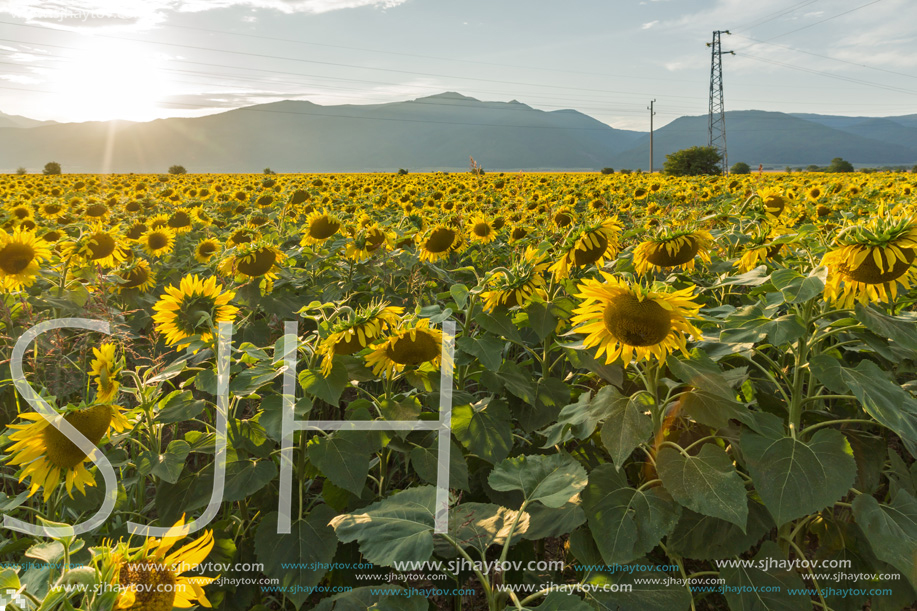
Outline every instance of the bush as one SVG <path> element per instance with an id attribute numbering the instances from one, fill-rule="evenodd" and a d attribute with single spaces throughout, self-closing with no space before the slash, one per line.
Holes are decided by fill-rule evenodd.
<path id="1" fill-rule="evenodd" d="M 744 162 L 737 162 L 731 167 L 730 172 L 733 174 L 750 174 L 751 170 L 750 166 Z"/>
<path id="2" fill-rule="evenodd" d="M 27 169 L 24 167 L 18 167 L 16 170 L 16 174 L 19 175 L 23 175 L 27 174 Z"/>
<path id="3" fill-rule="evenodd" d="M 399 175 L 407 175 L 409 170 L 402 168 L 397 171 L 398 176 Z"/>
<path id="4" fill-rule="evenodd" d="M 622 174 L 630 174 L 632 170 L 628 169 L 621 169 L 620 172 Z"/>
<path id="5" fill-rule="evenodd" d="M 187 172 L 185 168 L 181 165 L 173 165 L 169 167 L 168 172 L 169 174 L 176 175 L 186 174 Z"/>
<path id="6" fill-rule="evenodd" d="M 663 167 L 663 173 L 674 176 L 691 176 L 721 174 L 722 170 L 719 165 L 721 159 L 717 150 L 713 147 L 702 147 L 697 146 L 682 150 L 667 155 Z"/>
<path id="7" fill-rule="evenodd" d="M 44 166 L 42 174 L 47 175 L 59 175 L 62 173 L 61 166 L 58 162 L 49 162 Z"/>
<path id="8" fill-rule="evenodd" d="M 915 164 L 911 169 L 911 173 L 917 174 L 917 164 Z"/>
<path id="9" fill-rule="evenodd" d="M 833 159 L 832 159 L 831 163 L 827 170 L 829 172 L 841 173 L 844 172 L 854 172 L 855 170 L 852 164 L 842 158 L 838 157 Z"/>
<path id="10" fill-rule="evenodd" d="M 264 175 L 265 174 L 268 175 L 272 175 L 277 174 L 269 167 L 268 167 L 263 170 Z"/>
<path id="11" fill-rule="evenodd" d="M 605 175 L 612 174 L 614 173 L 614 169 L 610 167 L 606 167 L 601 169 L 601 174 Z"/>
<path id="12" fill-rule="evenodd" d="M 810 172 L 818 172 L 822 171 L 822 167 L 812 164 L 808 166 L 807 166 L 805 170 L 805 171 Z"/>

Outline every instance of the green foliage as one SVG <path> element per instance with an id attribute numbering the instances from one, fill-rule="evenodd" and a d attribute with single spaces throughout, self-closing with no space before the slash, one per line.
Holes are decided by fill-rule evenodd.
<path id="1" fill-rule="evenodd" d="M 667 155 L 663 167 L 663 173 L 674 176 L 719 175 L 722 171 L 719 165 L 721 159 L 717 149 L 710 147 L 693 146 Z"/>
<path id="2" fill-rule="evenodd" d="M 837 157 L 832 159 L 831 163 L 827 169 L 828 172 L 840 173 L 844 173 L 851 172 L 855 171 L 853 165 L 849 162 L 839 157 Z"/>
<path id="3" fill-rule="evenodd" d="M 174 175 L 179 175 L 186 174 L 187 170 L 181 165 L 176 165 L 169 166 L 168 173 Z"/>
<path id="4" fill-rule="evenodd" d="M 614 169 L 610 167 L 605 167 L 601 169 L 601 174 L 605 175 L 614 174 Z"/>
<path id="5" fill-rule="evenodd" d="M 46 175 L 58 175 L 62 173 L 62 171 L 60 163 L 51 161 L 45 164 L 42 174 Z"/>
<path id="6" fill-rule="evenodd" d="M 751 170 L 750 166 L 744 162 L 737 162 L 730 168 L 730 173 L 735 174 L 750 174 Z"/>
<path id="7" fill-rule="evenodd" d="M 21 166 L 16 169 L 16 175 L 24 175 L 28 173 L 27 168 Z"/>

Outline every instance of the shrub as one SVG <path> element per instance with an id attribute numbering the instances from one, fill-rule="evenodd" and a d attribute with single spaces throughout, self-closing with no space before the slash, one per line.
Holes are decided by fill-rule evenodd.
<path id="1" fill-rule="evenodd" d="M 409 170 L 402 168 L 397 171 L 398 176 L 399 175 L 407 175 Z"/>
<path id="2" fill-rule="evenodd" d="M 667 155 L 662 169 L 665 174 L 676 176 L 690 176 L 720 174 L 722 171 L 718 164 L 721 160 L 719 153 L 714 147 L 703 147 L 695 146 Z"/>
<path id="3" fill-rule="evenodd" d="M 832 159 L 831 164 L 826 171 L 838 173 L 845 172 L 854 172 L 855 170 L 852 164 L 842 158 L 839 157 Z"/>
<path id="4" fill-rule="evenodd" d="M 632 170 L 628 169 L 621 169 L 620 172 L 622 174 L 630 174 Z"/>
<path id="5" fill-rule="evenodd" d="M 601 174 L 608 175 L 608 174 L 612 174 L 614 173 L 614 169 L 610 167 L 606 167 L 601 169 Z"/>
<path id="6" fill-rule="evenodd" d="M 268 175 L 272 175 L 277 174 L 269 167 L 268 167 L 263 170 L 264 175 L 265 174 Z"/>
<path id="7" fill-rule="evenodd" d="M 58 162 L 49 162 L 45 164 L 42 174 L 47 175 L 58 175 L 62 173 L 61 166 Z"/>
<path id="8" fill-rule="evenodd" d="M 730 172 L 733 174 L 750 174 L 751 170 L 750 166 L 744 162 L 737 162 L 731 167 Z"/>
<path id="9" fill-rule="evenodd" d="M 16 170 L 16 174 L 19 175 L 23 175 L 27 174 L 27 169 L 24 167 L 19 166 Z"/>
<path id="10" fill-rule="evenodd" d="M 185 168 L 181 165 L 173 165 L 169 167 L 168 172 L 170 174 L 177 175 L 186 174 L 187 172 Z"/>

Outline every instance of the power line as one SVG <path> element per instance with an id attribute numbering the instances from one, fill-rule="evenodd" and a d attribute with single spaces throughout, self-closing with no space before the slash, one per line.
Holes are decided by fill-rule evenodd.
<path id="1" fill-rule="evenodd" d="M 772 37 L 766 40 L 768 41 L 766 42 L 791 34 L 804 30 L 837 18 L 851 13 L 875 4 L 883 0 L 872 0 L 872 1 L 849 10 L 816 22 Z"/>
<path id="2" fill-rule="evenodd" d="M 769 14 L 760 20 L 754 22 L 750 25 L 741 26 L 735 31 L 743 31 L 754 28 L 774 20 L 780 17 L 817 2 L 819 0 L 806 0 L 787 9 L 782 9 L 774 13 Z"/>

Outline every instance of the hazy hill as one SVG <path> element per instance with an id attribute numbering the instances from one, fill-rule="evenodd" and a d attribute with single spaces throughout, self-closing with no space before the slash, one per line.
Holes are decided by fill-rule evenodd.
<path id="1" fill-rule="evenodd" d="M 178 162 L 192 172 L 256 172 L 268 166 L 277 171 L 368 171 L 468 169 L 470 155 L 487 169 L 597 169 L 614 154 L 631 146 L 641 133 L 615 129 L 574 110 L 543 112 L 518 102 L 484 102 L 449 92 L 412 101 L 371 105 L 320 106 L 306 101 L 286 101 L 249 107 L 198 118 L 163 119 L 146 123 L 119 122 L 62 124 L 25 130 L 0 129 L 0 168 L 28 167 L 39 168 L 51 159 L 60 162 L 66 172 L 130 172 L 161 171 Z"/>
<path id="2" fill-rule="evenodd" d="M 451 92 L 407 101 L 383 104 L 323 106 L 306 101 L 285 101 L 242 108 L 203 117 L 165 119 L 142 123 L 124 122 L 44 123 L 0 113 L 0 172 L 24 166 L 35 172 L 51 160 L 61 163 L 65 172 L 162 172 L 175 163 L 183 165 L 191 172 L 259 172 L 267 166 L 278 172 L 433 170 L 467 170 L 471 155 L 488 170 L 596 170 L 603 167 L 648 169 L 648 137 L 647 133 L 615 129 L 576 110 L 541 111 L 519 102 L 485 102 Z M 878 118 L 731 110 L 726 119 L 730 164 L 741 160 L 752 166 L 825 165 L 838 155 L 858 165 L 914 164 L 917 160 L 917 115 Z M 661 168 L 667 153 L 707 142 L 707 116 L 682 117 L 655 131 L 655 169 Z"/>
<path id="3" fill-rule="evenodd" d="M 759 164 L 775 166 L 816 164 L 828 165 L 833 157 L 841 157 L 857 165 L 896 164 L 911 164 L 917 161 L 917 140 L 905 138 L 892 142 L 888 125 L 883 119 L 872 119 L 872 124 L 850 123 L 852 131 L 829 126 L 813 119 L 783 113 L 760 111 L 732 111 L 726 113 L 728 159 L 730 164 L 743 160 L 754 168 Z M 654 132 L 654 164 L 657 169 L 664 163 L 666 154 L 695 145 L 705 146 L 708 140 L 708 116 L 681 117 Z M 612 167 L 648 168 L 649 137 L 645 136 L 632 148 L 616 156 L 611 163 Z M 899 128 L 903 134 L 912 129 L 899 124 Z"/>

